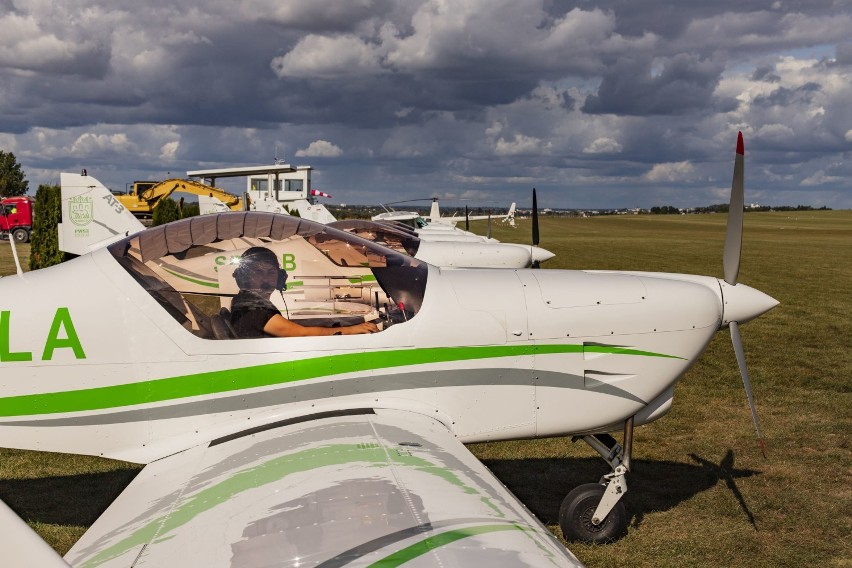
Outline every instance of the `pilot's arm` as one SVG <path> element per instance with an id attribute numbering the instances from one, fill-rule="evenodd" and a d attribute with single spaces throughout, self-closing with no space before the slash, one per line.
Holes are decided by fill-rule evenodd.
<path id="1" fill-rule="evenodd" d="M 372 322 L 366 322 L 352 326 L 342 327 L 331 327 L 303 326 L 297 323 L 291 321 L 277 313 L 268 320 L 263 329 L 266 334 L 274 336 L 283 337 L 326 336 L 340 334 L 345 335 L 373 333 L 378 331 L 378 327 Z"/>

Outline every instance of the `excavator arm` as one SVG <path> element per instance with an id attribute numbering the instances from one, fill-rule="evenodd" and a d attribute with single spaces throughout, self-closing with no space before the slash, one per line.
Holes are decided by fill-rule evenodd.
<path id="1" fill-rule="evenodd" d="M 231 210 L 238 211 L 243 209 L 243 200 L 239 197 L 215 187 L 209 186 L 195 181 L 182 179 L 169 179 L 164 181 L 152 184 L 148 182 L 134 182 L 134 191 L 128 194 L 116 196 L 121 203 L 136 216 L 150 216 L 160 199 L 171 196 L 173 192 L 178 192 L 215 197 L 226 205 Z"/>

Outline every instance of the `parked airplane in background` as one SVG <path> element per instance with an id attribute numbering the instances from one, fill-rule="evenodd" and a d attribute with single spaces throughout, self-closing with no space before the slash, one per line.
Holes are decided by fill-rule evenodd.
<path id="1" fill-rule="evenodd" d="M 510 207 L 506 216 L 501 219 L 502 222 L 507 223 L 512 227 L 516 227 L 515 219 L 516 207 L 516 203 L 513 201 Z"/>
<path id="2" fill-rule="evenodd" d="M 425 217 L 426 221 L 431 224 L 438 223 L 456 225 L 464 220 L 466 230 L 469 230 L 469 221 L 487 220 L 490 223 L 492 219 L 492 214 L 485 215 L 473 216 L 469 215 L 469 211 L 467 206 L 465 206 L 465 212 L 464 216 L 456 216 L 455 214 L 451 217 L 442 217 L 440 212 L 439 199 L 433 196 L 429 216 Z M 513 202 L 510 207 L 507 214 L 501 217 L 496 217 L 503 222 L 509 222 L 511 226 L 515 227 L 514 216 L 517 203 Z"/>
<path id="3" fill-rule="evenodd" d="M 628 521 L 622 501 L 630 468 L 634 427 L 661 418 L 672 404 L 675 383 L 703 351 L 717 331 L 729 327 L 759 436 L 738 326 L 776 306 L 776 300 L 737 281 L 742 233 L 744 147 L 739 137 L 724 258 L 724 279 L 680 274 L 551 270 L 441 269 L 337 229 L 289 216 L 250 211 L 200 216 L 145 230 L 58 266 L 0 279 L 0 446 L 103 456 L 148 464 L 64 558 L 74 566 L 262 565 L 267 566 L 398 566 L 402 565 L 579 566 L 579 562 L 462 446 L 467 442 L 553 436 L 580 436 L 601 454 L 613 470 L 599 482 L 580 486 L 568 494 L 560 508 L 560 525 L 566 538 L 604 543 L 625 533 Z M 173 270 L 203 281 L 230 282 L 244 250 L 260 246 L 274 251 L 282 266 L 257 274 L 276 282 L 264 291 L 274 296 L 287 288 L 288 251 L 313 249 L 317 275 L 355 264 L 370 273 L 390 301 L 378 306 L 361 301 L 383 325 L 378 334 L 244 339 L 206 327 L 197 315 L 224 319 L 234 291 L 211 287 L 202 292 L 176 289 L 166 275 Z M 5 546 L 4 561 L 10 565 L 63 566 L 62 561 L 45 546 Z M 31 543 L 36 537 L 7 509 L 0 507 L 0 535 Z M 346 327 L 353 317 L 331 314 L 313 324 Z M 622 445 L 605 433 L 623 428 Z"/>
<path id="4" fill-rule="evenodd" d="M 470 216 L 467 206 L 465 209 L 465 216 L 454 216 L 449 217 L 441 216 L 438 198 L 431 198 L 432 202 L 429 215 L 424 217 L 415 211 L 399 211 L 387 208 L 387 206 L 396 204 L 422 200 L 407 200 L 381 205 L 386 211 L 372 217 L 373 221 L 394 222 L 402 222 L 408 224 L 418 231 L 428 229 L 445 230 L 455 228 L 458 223 L 465 221 L 465 231 L 469 231 L 469 221 L 491 220 L 493 216 L 489 215 Z M 516 205 L 513 201 L 506 216 L 499 216 L 495 217 L 514 226 L 514 217 Z"/>
<path id="5" fill-rule="evenodd" d="M 92 176 L 61 173 L 63 221 L 59 226 L 59 249 L 74 254 L 84 254 L 121 238 L 142 231 L 145 227 L 123 207 L 107 188 Z M 373 231 L 361 231 L 362 238 L 375 239 L 381 236 L 392 239 L 381 242 L 430 264 L 445 267 L 522 268 L 551 259 L 554 255 L 541 247 L 493 241 L 480 236 L 455 230 L 448 226 L 436 236 L 422 236 L 408 232 L 404 243 L 398 243 L 399 235 L 391 238 L 391 233 L 376 223 Z M 312 205 L 306 200 L 298 199 L 289 204 L 303 213 L 301 217 L 327 224 L 336 220 L 322 204 Z M 250 199 L 252 210 L 276 213 L 285 212 L 280 203 L 262 194 Z M 201 211 L 227 211 L 226 207 L 214 197 L 199 195 L 199 202 Z M 357 267 L 351 267 L 346 277 L 359 278 L 363 274 L 355 274 Z M 316 214 L 312 215 L 304 207 L 313 207 Z M 298 267 L 308 266 L 299 262 Z M 296 271 L 298 277 L 304 275 Z"/>

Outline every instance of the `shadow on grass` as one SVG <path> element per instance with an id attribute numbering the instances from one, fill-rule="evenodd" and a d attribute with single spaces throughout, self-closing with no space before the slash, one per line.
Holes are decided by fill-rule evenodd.
<path id="1" fill-rule="evenodd" d="M 25 520 L 49 524 L 90 526 L 135 477 L 139 470 L 125 469 L 108 472 L 57 477 L 0 481 L 0 498 Z M 628 479 L 629 490 L 624 500 L 633 528 L 639 527 L 648 513 L 668 510 L 688 499 L 723 482 L 731 492 L 751 524 L 757 529 L 754 517 L 736 484 L 736 479 L 759 475 L 760 471 L 734 468 L 734 452 L 729 450 L 718 463 L 694 454 L 689 454 L 694 464 L 666 461 L 634 460 Z M 545 524 L 558 524 L 559 508 L 562 500 L 572 488 L 585 483 L 594 482 L 610 471 L 599 458 L 562 458 L 558 459 L 491 460 L 483 461 L 511 491 Z"/>
<path id="2" fill-rule="evenodd" d="M 134 469 L 124 469 L 115 471 L 67 476 L 9 480 L 0 480 L 0 498 L 22 518 L 27 521 L 51 524 L 85 526 L 90 526 L 135 477 L 140 470 Z"/>
<path id="3" fill-rule="evenodd" d="M 690 453 L 694 464 L 666 461 L 633 460 L 631 473 L 627 475 L 628 491 L 624 499 L 632 528 L 640 527 L 646 514 L 672 509 L 680 503 L 723 482 L 731 492 L 751 524 L 757 529 L 754 517 L 736 483 L 736 479 L 760 475 L 760 471 L 734 468 L 734 452 L 729 450 L 718 463 Z M 483 461 L 505 485 L 545 524 L 558 524 L 560 505 L 566 494 L 578 485 L 597 481 L 610 470 L 599 458 L 563 459 L 487 460 Z"/>

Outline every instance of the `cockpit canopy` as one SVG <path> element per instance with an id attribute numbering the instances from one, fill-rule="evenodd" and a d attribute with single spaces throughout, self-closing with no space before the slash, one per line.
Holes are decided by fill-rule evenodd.
<path id="1" fill-rule="evenodd" d="M 421 242 L 414 231 L 404 225 L 400 227 L 395 224 L 361 220 L 342 220 L 329 223 L 328 226 L 354 234 L 367 240 L 413 257 L 417 252 Z"/>
<path id="2" fill-rule="evenodd" d="M 240 290 L 235 274 L 242 254 L 252 247 L 264 247 L 273 253 L 286 277 L 286 288 L 277 286 L 281 293 L 272 293 L 271 300 L 285 317 L 304 325 L 347 325 L 375 317 L 384 308 L 387 317 L 388 306 L 402 310 L 402 319 L 407 320 L 418 312 L 422 303 L 428 271 L 426 265 L 411 257 L 340 230 L 296 217 L 262 212 L 234 212 L 198 216 L 151 228 L 110 245 L 109 250 L 120 264 L 182 325 L 200 337 L 215 338 L 209 320 L 230 307 L 231 300 Z"/>

